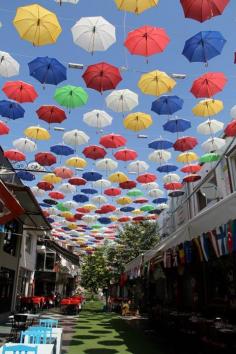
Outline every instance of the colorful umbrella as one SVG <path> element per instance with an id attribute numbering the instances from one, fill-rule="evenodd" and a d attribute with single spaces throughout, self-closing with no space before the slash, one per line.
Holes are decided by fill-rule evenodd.
<path id="1" fill-rule="evenodd" d="M 26 158 L 25 154 L 18 150 L 14 149 L 11 149 L 4 151 L 4 157 L 8 158 L 9 160 L 14 162 L 25 161 L 26 159 Z"/>
<path id="2" fill-rule="evenodd" d="M 111 174 L 108 178 L 110 182 L 116 183 L 120 183 L 128 181 L 128 177 L 122 172 L 118 171 L 118 172 Z"/>
<path id="3" fill-rule="evenodd" d="M 182 6 L 184 11 L 185 17 L 188 18 L 194 19 L 200 22 L 203 22 L 210 19 L 215 16 L 221 15 L 228 4 L 230 0 L 180 0 Z"/>
<path id="4" fill-rule="evenodd" d="M 124 182 L 119 183 L 119 187 L 123 189 L 131 189 L 136 187 L 137 183 L 137 182 L 129 180 Z"/>
<path id="5" fill-rule="evenodd" d="M 190 91 L 196 98 L 210 98 L 214 96 L 216 94 L 222 91 L 228 80 L 227 79 L 224 73 L 218 72 L 209 72 L 205 74 L 204 74 L 194 81 Z"/>
<path id="6" fill-rule="evenodd" d="M 154 101 L 152 104 L 151 110 L 160 115 L 171 115 L 176 112 L 182 109 L 184 101 L 180 98 L 177 96 L 167 96 L 163 95 Z"/>
<path id="7" fill-rule="evenodd" d="M 34 101 L 38 96 L 38 95 L 33 86 L 25 82 L 21 81 L 9 81 L 4 84 L 4 85 L 2 89 L 4 93 L 5 93 L 7 97 L 21 103 L 30 102 L 34 102 Z"/>
<path id="8" fill-rule="evenodd" d="M 106 217 L 102 217 L 97 219 L 101 224 L 107 224 L 111 223 L 111 219 Z"/>
<path id="9" fill-rule="evenodd" d="M 139 197 L 143 195 L 143 192 L 141 190 L 137 189 L 134 189 L 130 190 L 127 194 L 127 196 L 132 197 Z"/>
<path id="10" fill-rule="evenodd" d="M 63 183 L 59 188 L 60 191 L 66 194 L 75 193 L 76 189 L 75 186 L 74 186 L 69 183 Z"/>
<path id="11" fill-rule="evenodd" d="M 177 197 L 177 198 L 184 195 L 186 193 L 182 190 L 175 190 L 168 193 L 168 195 L 169 197 L 174 198 L 172 197 Z"/>
<path id="12" fill-rule="evenodd" d="M 91 199 L 92 203 L 100 205 L 107 202 L 107 198 L 102 195 L 97 195 L 99 196 L 96 196 Z"/>
<path id="13" fill-rule="evenodd" d="M 69 179 L 68 182 L 69 183 L 72 185 L 77 186 L 84 185 L 88 182 L 83 178 L 77 177 L 73 177 Z"/>
<path id="14" fill-rule="evenodd" d="M 82 178 L 83 178 L 87 181 L 97 181 L 101 179 L 102 179 L 102 175 L 99 173 L 91 171 L 92 172 L 86 172 L 82 174 Z"/>
<path id="15" fill-rule="evenodd" d="M 31 181 L 35 180 L 35 175 L 33 173 L 26 171 L 19 171 L 15 174 L 22 180 L 27 181 Z"/>
<path id="16" fill-rule="evenodd" d="M 188 120 L 187 120 L 180 118 L 169 119 L 163 126 L 163 129 L 172 133 L 174 133 L 183 132 L 191 127 L 191 122 Z"/>
<path id="17" fill-rule="evenodd" d="M 21 118 L 23 118 L 25 113 L 25 110 L 17 103 L 6 100 L 1 100 L 0 103 L 0 115 L 3 117 L 8 118 L 14 120 Z"/>
<path id="18" fill-rule="evenodd" d="M 137 181 L 140 183 L 142 183 L 146 184 L 147 183 L 156 181 L 157 177 L 156 175 L 149 173 L 150 174 L 146 173 L 148 174 L 143 174 L 137 177 Z"/>
<path id="19" fill-rule="evenodd" d="M 40 152 L 35 155 L 35 161 L 39 163 L 40 165 L 45 166 L 50 166 L 56 163 L 57 161 L 55 156 L 50 152 Z"/>
<path id="20" fill-rule="evenodd" d="M 180 171 L 184 173 L 188 173 L 193 174 L 199 172 L 201 169 L 203 167 L 197 164 L 189 164 L 185 166 L 180 169 Z M 199 160 L 200 162 L 201 157 Z"/>
<path id="21" fill-rule="evenodd" d="M 85 196 L 87 195 L 81 194 L 77 194 L 73 196 L 73 200 L 78 203 L 84 203 L 89 201 L 89 197 Z"/>
<path id="22" fill-rule="evenodd" d="M 62 180 L 61 178 L 57 176 L 53 173 L 49 173 L 45 175 L 44 175 L 42 179 L 44 181 L 48 182 L 52 184 L 56 184 L 61 182 Z"/>
<path id="23" fill-rule="evenodd" d="M 10 129 L 5 122 L 1 121 L 0 122 L 0 135 L 7 135 L 9 133 Z"/>
<path id="24" fill-rule="evenodd" d="M 178 168 L 176 165 L 170 164 L 166 164 L 159 166 L 157 169 L 158 172 L 165 173 L 173 172 L 179 169 Z"/>
<path id="25" fill-rule="evenodd" d="M 176 140 L 176 141 L 173 146 L 174 148 L 174 150 L 184 152 L 190 150 L 192 150 L 198 143 L 197 139 L 195 137 L 187 136 L 186 137 L 182 137 Z"/>
<path id="26" fill-rule="evenodd" d="M 179 182 L 172 182 L 164 184 L 164 188 L 167 190 L 171 190 L 182 189 L 183 187 L 183 185 Z"/>
<path id="27" fill-rule="evenodd" d="M 160 199 L 160 197 L 162 197 L 164 193 L 162 190 L 158 189 L 153 189 L 149 191 L 148 194 L 150 197 Z"/>
<path id="28" fill-rule="evenodd" d="M 95 110 L 88 112 L 83 115 L 83 121 L 88 125 L 95 128 L 99 129 L 103 128 L 112 124 L 112 117 L 104 111 L 100 110 Z"/>
<path id="29" fill-rule="evenodd" d="M 163 181 L 166 185 L 166 183 L 179 182 L 180 180 L 180 179 L 179 175 L 178 175 L 174 173 L 170 173 L 166 175 L 163 177 Z"/>
<path id="30" fill-rule="evenodd" d="M 139 14 L 150 8 L 158 5 L 159 0 L 115 0 L 116 5 L 119 10 L 121 10 L 134 13 L 137 14 Z"/>
<path id="31" fill-rule="evenodd" d="M 63 64 L 61 64 L 58 60 L 54 58 L 50 58 L 46 56 L 47 57 L 38 57 L 30 62 L 28 63 L 30 76 L 31 76 L 38 80 L 40 83 L 45 84 L 57 85 L 61 82 L 67 79 L 66 68 Z"/>
<path id="32" fill-rule="evenodd" d="M 205 135 L 212 135 L 222 130 L 224 126 L 224 123 L 214 119 L 209 119 L 204 122 L 198 125 L 197 129 L 198 133 Z"/>
<path id="33" fill-rule="evenodd" d="M 154 209 L 154 206 L 150 205 L 145 205 L 141 207 L 140 206 L 140 210 L 146 212 L 150 211 Z"/>
<path id="34" fill-rule="evenodd" d="M 82 151 L 82 152 L 86 158 L 89 158 L 95 160 L 104 158 L 107 153 L 106 152 L 104 148 L 96 145 L 92 145 L 87 147 Z"/>
<path id="35" fill-rule="evenodd" d="M 209 117 L 210 116 L 215 115 L 222 111 L 224 107 L 223 102 L 219 100 L 209 99 L 204 99 L 206 100 L 201 100 L 192 110 L 193 114 L 197 116 L 205 117 Z"/>
<path id="36" fill-rule="evenodd" d="M 99 143 L 105 147 L 106 148 L 117 148 L 125 145 L 127 141 L 123 136 L 117 134 L 113 134 L 113 133 L 101 137 Z"/>
<path id="37" fill-rule="evenodd" d="M 74 149 L 71 148 L 71 147 L 64 144 L 56 144 L 58 145 L 54 145 L 50 147 L 50 151 L 56 154 L 56 155 L 63 156 L 67 156 L 71 155 L 75 153 Z"/>
<path id="38" fill-rule="evenodd" d="M 122 149 L 118 151 L 114 154 L 114 156 L 117 160 L 126 161 L 131 161 L 136 159 L 137 157 L 138 156 L 136 151 L 129 149 Z"/>
<path id="39" fill-rule="evenodd" d="M 20 138 L 13 141 L 13 146 L 17 149 L 23 152 L 32 152 L 36 150 L 37 149 L 37 145 L 34 142 L 27 138 Z"/>
<path id="40" fill-rule="evenodd" d="M 132 199 L 128 197 L 122 197 L 116 200 L 117 204 L 121 205 L 125 205 L 130 204 L 132 203 Z"/>
<path id="41" fill-rule="evenodd" d="M 95 165 L 97 169 L 101 170 L 110 171 L 117 169 L 118 165 L 119 164 L 115 161 L 109 158 L 105 158 L 99 161 L 97 161 Z"/>
<path id="42" fill-rule="evenodd" d="M 63 199 L 65 198 L 63 197 L 65 197 L 63 193 L 56 191 L 52 191 L 54 192 L 49 192 L 49 194 L 50 198 L 58 200 Z"/>
<path id="43" fill-rule="evenodd" d="M 21 38 L 32 43 L 35 46 L 40 46 L 55 43 L 62 30 L 57 18 L 56 15 L 45 8 L 37 4 L 33 4 L 26 6 L 18 7 L 16 13 L 13 23 L 15 27 Z"/>
<path id="44" fill-rule="evenodd" d="M 173 147 L 173 143 L 170 141 L 166 139 L 160 138 L 157 139 L 148 144 L 148 147 L 153 149 L 156 150 L 161 150 L 168 149 Z"/>
<path id="45" fill-rule="evenodd" d="M 94 187 L 96 188 L 100 188 L 101 190 L 105 188 L 109 188 L 111 186 L 111 182 L 108 180 L 104 179 L 100 179 L 96 181 L 93 184 Z"/>
<path id="46" fill-rule="evenodd" d="M 226 135 L 226 136 L 231 137 L 232 137 L 236 136 L 236 120 L 234 120 L 229 123 L 227 125 L 224 131 Z"/>
<path id="47" fill-rule="evenodd" d="M 148 170 L 149 166 L 145 161 L 136 160 L 136 161 L 130 163 L 127 168 L 129 172 L 133 173 L 137 173 L 139 176 L 139 174 L 144 172 Z"/>
<path id="48" fill-rule="evenodd" d="M 89 137 L 87 134 L 82 131 L 75 129 L 74 130 L 68 131 L 63 134 L 63 141 L 64 143 L 75 147 L 79 145 L 82 145 L 88 143 Z"/>
<path id="49" fill-rule="evenodd" d="M 124 217 L 120 217 L 117 221 L 121 223 L 123 223 L 131 221 L 131 217 L 127 216 L 122 216 Z"/>
<path id="50" fill-rule="evenodd" d="M 125 89 L 121 90 L 115 90 L 110 93 L 105 99 L 107 107 L 114 111 L 115 112 L 122 112 L 122 113 L 130 111 L 138 105 L 138 95 L 134 92 L 128 89 Z"/>
<path id="51" fill-rule="evenodd" d="M 54 173 L 57 177 L 61 177 L 63 179 L 67 179 L 71 178 L 74 174 L 74 172 L 70 169 L 68 167 L 62 166 L 63 167 L 58 167 L 54 169 Z"/>
<path id="52" fill-rule="evenodd" d="M 148 128 L 153 124 L 152 117 L 148 114 L 140 112 L 136 112 L 128 115 L 123 121 L 125 128 L 134 131 L 140 131 Z"/>
<path id="53" fill-rule="evenodd" d="M 51 137 L 50 133 L 44 128 L 43 128 L 39 126 L 30 126 L 24 130 L 24 134 L 28 137 L 35 140 L 49 140 Z"/>
<path id="54" fill-rule="evenodd" d="M 65 164 L 70 167 L 78 168 L 82 168 L 82 170 L 85 166 L 86 168 L 87 163 L 84 159 L 77 156 L 74 156 L 66 160 Z"/>
<path id="55" fill-rule="evenodd" d="M 194 161 L 197 161 L 198 159 L 198 157 L 196 153 L 189 151 L 188 152 L 184 152 L 178 155 L 176 160 L 178 161 L 176 162 L 186 163 L 190 163 Z"/>
<path id="56" fill-rule="evenodd" d="M 79 0 L 54 0 L 61 5 L 63 4 L 61 3 L 65 3 L 78 4 Z"/>
<path id="57" fill-rule="evenodd" d="M 225 146 L 226 142 L 224 139 L 216 137 L 212 137 L 208 139 L 201 145 L 201 146 L 204 151 L 204 152 L 208 153 L 216 151 L 221 149 Z"/>
<path id="58" fill-rule="evenodd" d="M 86 104 L 88 100 L 88 95 L 84 89 L 80 87 L 69 85 L 67 85 L 56 89 L 54 96 L 54 98 L 60 105 L 65 107 L 68 109 L 76 108 L 82 106 Z"/>
<path id="59" fill-rule="evenodd" d="M 162 163 L 166 163 L 167 161 L 171 159 L 171 153 L 169 151 L 165 150 L 156 150 L 151 153 L 150 153 L 148 157 L 150 161 L 162 164 Z"/>
<path id="60" fill-rule="evenodd" d="M 211 59 L 218 55 L 220 55 L 223 48 L 226 42 L 226 41 L 219 31 L 203 31 L 198 33 L 186 41 L 182 54 L 191 62 L 202 62 L 207 63 Z"/>
<path id="61" fill-rule="evenodd" d="M 135 55 L 139 55 L 147 57 L 155 54 L 163 52 L 170 41 L 170 39 L 163 28 L 159 28 L 152 26 L 147 26 L 145 25 L 129 32 L 124 44 L 131 54 Z"/>
<path id="62" fill-rule="evenodd" d="M 201 178 L 201 176 L 196 174 L 190 174 L 188 175 L 183 178 L 183 182 L 188 183 L 192 183 L 200 180 Z"/>
<path id="63" fill-rule="evenodd" d="M 165 93 L 170 91 L 174 88 L 176 84 L 175 80 L 174 80 L 164 72 L 156 70 L 151 72 L 143 74 L 140 79 L 138 83 L 138 86 L 143 93 L 146 94 L 150 95 L 159 96 Z"/>
<path id="64" fill-rule="evenodd" d="M 117 196 L 121 194 L 121 190 L 118 188 L 109 188 L 104 190 L 104 194 L 105 194 L 112 197 Z"/>
<path id="65" fill-rule="evenodd" d="M 40 182 L 38 182 L 37 187 L 45 191 L 50 191 L 54 189 L 54 185 L 48 182 L 42 181 Z"/>
<path id="66" fill-rule="evenodd" d="M 102 205 L 100 209 L 104 212 L 107 213 L 114 212 L 116 209 L 117 208 L 113 205 L 109 204 L 106 204 Z"/>
<path id="67" fill-rule="evenodd" d="M 123 212 L 128 213 L 133 211 L 136 209 L 133 207 L 128 206 L 120 208 L 120 211 Z"/>
<path id="68" fill-rule="evenodd" d="M 39 197 L 41 197 L 45 195 L 45 191 L 41 189 L 36 186 L 32 186 L 34 187 L 31 187 L 31 190 L 34 195 L 34 196 Z M 47 204 L 49 204 L 48 202 Z"/>
<path id="69" fill-rule="evenodd" d="M 38 118 L 50 124 L 55 123 L 61 123 L 67 118 L 65 112 L 61 109 L 53 105 L 43 105 L 36 111 Z"/>
<path id="70" fill-rule="evenodd" d="M 8 53 L 3 51 L 0 51 L 0 76 L 5 77 L 11 77 L 19 74 L 19 70 L 20 66 L 18 62 Z"/>
<path id="71" fill-rule="evenodd" d="M 116 42 L 115 27 L 101 16 L 95 17 L 83 17 L 78 21 L 76 23 L 71 29 L 74 43 L 82 48 L 87 51 L 92 53 L 95 51 L 103 51 L 107 50 L 110 46 Z"/>
<path id="72" fill-rule="evenodd" d="M 220 159 L 220 155 L 216 153 L 212 152 L 213 153 L 207 153 L 203 155 L 199 158 L 199 163 L 206 163 L 218 161 Z"/>
<path id="73" fill-rule="evenodd" d="M 102 92 L 106 90 L 110 90 L 115 89 L 118 84 L 122 79 L 120 72 L 118 68 L 110 64 L 103 62 L 97 64 L 89 65 L 86 70 L 83 74 L 82 76 L 85 82 L 87 87 Z"/>
<path id="74" fill-rule="evenodd" d="M 138 198 L 134 200 L 133 199 L 133 203 L 138 204 L 144 204 L 148 202 L 148 199 L 144 198 Z"/>

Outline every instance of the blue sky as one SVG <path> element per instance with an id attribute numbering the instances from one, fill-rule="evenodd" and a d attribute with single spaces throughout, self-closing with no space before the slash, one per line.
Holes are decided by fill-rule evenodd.
<path id="1" fill-rule="evenodd" d="M 83 113 L 95 109 L 103 109 L 113 116 L 113 125 L 104 129 L 105 134 L 111 132 L 123 134 L 128 139 L 127 147 L 133 148 L 138 151 L 138 159 L 147 161 L 150 165 L 149 172 L 154 172 L 157 166 L 153 162 L 148 162 L 147 157 L 152 150 L 148 149 L 148 142 L 160 136 L 168 138 L 172 141 L 176 141 L 176 135 L 164 133 L 162 126 L 167 118 L 150 112 L 151 103 L 156 97 L 143 95 L 138 88 L 137 84 L 141 72 L 150 71 L 156 69 L 172 73 L 185 73 L 188 77 L 184 80 L 179 80 L 172 93 L 177 95 L 184 99 L 184 106 L 177 116 L 191 120 L 192 128 L 183 135 L 196 135 L 196 126 L 204 120 L 193 116 L 191 109 L 198 102 L 189 91 L 193 80 L 207 71 L 223 71 L 229 80 L 223 92 L 215 97 L 223 100 L 225 109 L 215 118 L 225 122 L 230 121 L 229 110 L 236 102 L 236 67 L 233 62 L 236 45 L 235 41 L 236 13 L 236 3 L 231 1 L 224 14 L 202 24 L 193 20 L 184 18 L 182 8 L 178 0 L 160 0 L 159 7 L 151 9 L 138 16 L 131 14 L 126 14 L 126 33 L 133 29 L 145 24 L 165 28 L 171 41 L 164 53 L 152 56 L 147 65 L 143 57 L 131 56 L 123 46 L 124 36 L 124 13 L 119 11 L 112 0 L 80 0 L 79 5 L 64 4 L 60 6 L 52 0 L 41 0 L 37 3 L 56 13 L 61 24 L 63 31 L 56 44 L 42 47 L 34 47 L 29 43 L 20 39 L 12 23 L 17 6 L 31 4 L 33 1 L 16 1 L 2 0 L 0 7 L 0 20 L 3 26 L 0 30 L 1 50 L 9 52 L 21 64 L 20 75 L 11 79 L 19 79 L 33 84 L 40 97 L 32 104 L 24 104 L 26 113 L 24 118 L 9 123 L 11 130 L 10 134 L 1 138 L 1 144 L 4 149 L 11 148 L 13 140 L 23 136 L 23 131 L 27 126 L 39 124 L 47 129 L 47 124 L 38 120 L 35 110 L 42 104 L 54 104 L 53 95 L 56 87 L 48 85 L 44 91 L 42 85 L 33 78 L 29 76 L 27 63 L 38 56 L 46 56 L 54 57 L 66 64 L 70 62 L 82 63 L 86 65 L 102 61 L 106 61 L 119 67 L 125 65 L 127 60 L 129 70 L 122 74 L 123 80 L 117 88 L 128 88 L 138 93 L 140 103 L 136 110 L 152 114 L 153 120 L 153 125 L 141 133 L 149 135 L 147 140 L 137 139 L 137 133 L 123 129 L 122 114 L 117 114 L 106 108 L 104 99 L 107 93 L 101 94 L 95 91 L 87 89 L 89 100 L 87 105 L 72 111 L 62 126 L 67 130 L 76 128 L 85 131 L 90 137 L 89 144 L 98 144 L 99 136 L 94 129 L 87 126 L 82 120 Z M 83 16 L 102 16 L 116 26 L 117 42 L 105 52 L 96 52 L 93 56 L 74 44 L 70 28 Z M 227 41 L 221 55 L 211 60 L 207 68 L 201 63 L 189 63 L 181 53 L 186 39 L 203 30 L 216 30 L 221 32 Z M 82 71 L 68 69 L 68 79 L 66 83 L 85 87 L 82 77 Z M 52 131 L 52 139 L 48 142 L 38 142 L 38 151 L 49 150 L 49 146 L 61 142 L 61 133 Z M 206 140 L 207 136 L 198 136 L 199 142 Z M 174 164 L 177 154 L 171 150 Z M 201 155 L 202 151 L 200 146 L 194 150 Z M 5 79 L 0 78 L 0 86 L 4 85 Z M 0 91 L 0 99 L 5 99 L 4 93 Z M 33 156 L 28 155 L 28 161 L 32 160 Z M 161 182 L 161 174 L 157 178 Z M 123 169 L 122 162 L 119 169 Z M 110 152 L 107 157 L 112 157 Z"/>

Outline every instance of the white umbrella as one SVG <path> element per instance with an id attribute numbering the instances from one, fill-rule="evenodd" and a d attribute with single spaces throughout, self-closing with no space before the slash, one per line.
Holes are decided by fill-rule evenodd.
<path id="1" fill-rule="evenodd" d="M 104 179 L 100 179 L 100 180 L 94 182 L 93 185 L 95 188 L 99 188 L 103 189 L 108 188 L 111 186 L 111 182 L 108 180 Z"/>
<path id="2" fill-rule="evenodd" d="M 197 129 L 198 133 L 205 135 L 211 135 L 216 133 L 222 130 L 224 126 L 224 123 L 220 121 L 213 119 L 211 120 L 209 119 L 204 122 L 198 125 Z"/>
<path id="3" fill-rule="evenodd" d="M 46 169 L 37 162 L 32 162 L 28 164 L 27 167 L 28 170 L 36 172 L 39 171 L 43 171 Z"/>
<path id="4" fill-rule="evenodd" d="M 138 95 L 134 92 L 128 89 L 125 89 L 121 90 L 115 90 L 110 93 L 105 99 L 107 107 L 116 112 L 122 112 L 122 113 L 130 111 L 135 108 L 138 104 L 139 103 L 138 99 Z"/>
<path id="5" fill-rule="evenodd" d="M 148 194 L 150 197 L 155 198 L 159 198 L 163 196 L 164 194 L 164 192 L 160 189 L 153 189 L 149 191 Z"/>
<path id="6" fill-rule="evenodd" d="M 88 143 L 89 137 L 87 134 L 82 131 L 75 129 L 64 133 L 63 135 L 63 139 L 64 143 L 73 146 L 82 145 Z"/>
<path id="7" fill-rule="evenodd" d="M 85 50 L 92 53 L 95 51 L 103 51 L 107 50 L 110 46 L 116 42 L 115 27 L 101 16 L 96 17 L 83 17 L 78 21 L 76 23 L 71 29 L 74 43 L 78 45 Z"/>
<path id="8" fill-rule="evenodd" d="M 174 173 L 170 173 L 166 175 L 163 178 L 163 183 L 168 183 L 179 182 L 180 180 L 180 176 Z"/>
<path id="9" fill-rule="evenodd" d="M 55 0 L 55 2 L 59 3 L 61 5 L 63 3 L 78 4 L 79 0 Z"/>
<path id="10" fill-rule="evenodd" d="M 207 140 L 201 145 L 203 150 L 207 153 L 212 152 L 219 150 L 224 147 L 226 143 L 224 139 L 215 137 L 214 138 L 210 138 Z"/>
<path id="11" fill-rule="evenodd" d="M 102 160 L 97 161 L 95 165 L 96 165 L 97 169 L 101 170 L 110 171 L 114 170 L 118 167 L 118 163 L 112 159 L 108 158 L 103 158 L 105 159 L 100 159 Z"/>
<path id="12" fill-rule="evenodd" d="M 18 62 L 8 53 L 6 52 L 0 51 L 0 76 L 7 77 L 9 77 L 14 76 L 19 74 L 19 70 L 20 66 Z"/>
<path id="13" fill-rule="evenodd" d="M 45 195 L 46 193 L 45 191 L 41 189 L 36 186 L 32 186 L 34 187 L 31 187 L 31 190 L 34 195 L 34 196 L 39 197 L 41 197 Z"/>
<path id="14" fill-rule="evenodd" d="M 159 187 L 159 185 L 155 182 L 148 182 L 150 183 L 142 184 L 143 189 L 144 187 L 145 189 L 151 191 L 149 190 L 158 189 Z"/>
<path id="15" fill-rule="evenodd" d="M 150 161 L 158 163 L 164 163 L 171 159 L 171 153 L 169 151 L 165 150 L 156 150 L 151 153 L 150 153 L 148 157 Z"/>
<path id="16" fill-rule="evenodd" d="M 127 168 L 129 172 L 133 172 L 139 174 L 144 172 L 148 170 L 149 166 L 145 161 L 137 160 L 135 161 L 130 163 L 127 167 Z"/>
<path id="17" fill-rule="evenodd" d="M 34 152 L 37 148 L 37 147 L 36 143 L 31 140 L 27 138 L 20 138 L 13 141 L 13 146 L 19 150 L 23 152 Z"/>
<path id="18" fill-rule="evenodd" d="M 84 215 L 83 217 L 82 215 L 82 219 L 85 223 L 89 224 L 92 224 L 96 222 L 97 218 L 97 216 L 95 215 Z"/>
<path id="19" fill-rule="evenodd" d="M 78 203 L 74 202 L 76 201 L 70 200 L 65 202 L 64 201 L 63 205 L 65 208 L 70 209 L 74 209 L 78 207 Z"/>
<path id="20" fill-rule="evenodd" d="M 66 194 L 74 193 L 76 192 L 76 188 L 75 186 L 70 184 L 71 183 L 63 183 L 59 188 L 60 191 Z"/>
<path id="21" fill-rule="evenodd" d="M 165 203 L 161 203 L 157 205 L 156 209 L 163 210 L 164 210 L 169 208 L 168 204 Z"/>
<path id="22" fill-rule="evenodd" d="M 95 128 L 99 129 L 103 128 L 112 124 L 112 118 L 109 114 L 102 110 L 93 110 L 89 112 L 88 112 L 83 115 L 83 121 L 88 125 Z"/>
<path id="23" fill-rule="evenodd" d="M 235 105 L 231 108 L 230 113 L 230 115 L 232 119 L 236 119 L 236 105 Z"/>
<path id="24" fill-rule="evenodd" d="M 58 209 L 54 208 L 56 207 L 50 207 L 52 208 L 48 208 L 47 211 L 48 211 L 50 215 L 55 216 L 58 214 Z"/>
<path id="25" fill-rule="evenodd" d="M 92 198 L 91 197 L 91 201 L 92 203 L 100 205 L 107 202 L 107 198 L 102 195 L 98 195 L 96 196 Z"/>

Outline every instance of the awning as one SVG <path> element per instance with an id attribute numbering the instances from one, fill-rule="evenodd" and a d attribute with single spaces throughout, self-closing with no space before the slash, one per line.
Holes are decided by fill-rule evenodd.
<path id="1" fill-rule="evenodd" d="M 47 231 L 51 230 L 51 226 L 44 216 L 42 211 L 30 188 L 26 186 L 22 185 L 18 185 L 6 183 L 6 186 L 12 191 L 16 198 L 24 209 L 24 214 L 23 214 L 17 218 L 25 225 L 28 226 L 35 228 L 39 230 L 43 230 Z"/>
<path id="2" fill-rule="evenodd" d="M 57 244 L 55 241 L 51 240 L 47 240 L 46 243 L 46 247 L 47 247 L 52 250 L 56 251 L 58 253 L 65 259 L 73 264 L 73 265 L 80 266 L 80 260 L 79 256 L 78 256 L 66 249 Z"/>

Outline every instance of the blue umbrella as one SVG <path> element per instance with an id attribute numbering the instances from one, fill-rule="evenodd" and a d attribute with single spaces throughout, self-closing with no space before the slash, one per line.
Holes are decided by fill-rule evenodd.
<path id="1" fill-rule="evenodd" d="M 22 180 L 27 181 L 33 181 L 35 179 L 35 175 L 33 173 L 26 171 L 19 171 L 15 174 Z"/>
<path id="2" fill-rule="evenodd" d="M 157 169 L 158 172 L 164 173 L 168 173 L 173 172 L 178 170 L 178 167 L 176 165 L 170 164 L 166 164 L 159 166 Z"/>
<path id="3" fill-rule="evenodd" d="M 82 194 L 78 194 L 73 196 L 73 200 L 79 203 L 84 203 L 88 201 L 89 199 L 86 195 Z"/>
<path id="4" fill-rule="evenodd" d="M 52 199 L 44 199 L 43 202 L 50 205 L 56 205 L 57 203 L 58 202 Z"/>
<path id="5" fill-rule="evenodd" d="M 99 173 L 95 172 L 91 171 L 93 172 L 86 172 L 82 174 L 82 176 L 85 180 L 90 181 L 96 181 L 102 179 L 102 175 Z"/>
<path id="6" fill-rule="evenodd" d="M 152 203 L 157 204 L 166 203 L 168 200 L 168 198 L 162 197 L 155 199 L 152 201 Z"/>
<path id="7" fill-rule="evenodd" d="M 162 211 L 163 210 L 158 209 L 154 209 L 147 212 L 150 214 L 153 214 L 160 215 Z"/>
<path id="8" fill-rule="evenodd" d="M 4 117 L 14 120 L 24 117 L 25 110 L 24 110 L 20 104 L 7 100 L 1 100 L 0 103 L 0 114 L 3 118 Z"/>
<path id="9" fill-rule="evenodd" d="M 101 224 L 107 224 L 111 223 L 111 219 L 106 217 L 102 217 L 97 219 Z"/>
<path id="10" fill-rule="evenodd" d="M 131 212 L 136 208 L 133 207 L 128 206 L 120 208 L 120 211 L 125 212 Z"/>
<path id="11" fill-rule="evenodd" d="M 67 231 L 71 231 L 71 229 L 65 226 L 64 226 L 60 228 L 64 230 Z"/>
<path id="12" fill-rule="evenodd" d="M 49 208 L 52 206 L 46 203 L 42 203 L 44 202 L 38 204 L 42 207 Z"/>
<path id="13" fill-rule="evenodd" d="M 151 110 L 156 113 L 160 115 L 171 115 L 176 112 L 182 109 L 184 101 L 182 99 L 175 95 L 176 96 L 162 96 L 155 100 L 152 104 Z"/>
<path id="14" fill-rule="evenodd" d="M 148 144 L 148 147 L 156 150 L 163 149 L 168 149 L 173 147 L 173 143 L 170 141 L 166 139 L 159 138 L 155 140 Z"/>
<path id="15" fill-rule="evenodd" d="M 182 54 L 191 62 L 206 62 L 215 56 L 220 55 L 223 48 L 226 42 L 225 38 L 224 38 L 220 32 L 216 31 L 203 31 L 198 33 L 186 41 Z"/>
<path id="16" fill-rule="evenodd" d="M 184 191 L 180 190 L 174 190 L 176 191 L 172 191 L 168 194 L 169 196 L 170 197 L 179 197 L 184 195 L 186 193 Z"/>
<path id="17" fill-rule="evenodd" d="M 65 156 L 71 155 L 75 153 L 74 149 L 71 148 L 71 147 L 64 144 L 56 144 L 58 145 L 54 145 L 50 147 L 50 151 L 56 154 L 56 155 Z"/>
<path id="18" fill-rule="evenodd" d="M 163 128 L 166 132 L 167 131 L 174 133 L 179 132 L 183 132 L 191 127 L 191 122 L 188 120 L 187 120 L 180 118 L 174 118 L 176 119 L 171 119 L 166 122 L 163 126 Z"/>
<path id="19" fill-rule="evenodd" d="M 53 223 L 55 220 L 52 218 L 48 217 L 47 220 L 49 223 Z"/>
<path id="20" fill-rule="evenodd" d="M 81 192 L 85 194 L 95 194 L 99 192 L 95 189 L 89 188 L 84 188 L 86 189 L 81 189 Z"/>
<path id="21" fill-rule="evenodd" d="M 44 57 L 39 57 L 28 63 L 30 75 L 36 79 L 43 84 L 49 84 L 56 85 L 63 81 L 67 79 L 66 68 L 65 66 L 61 64 L 58 60 L 54 58 Z"/>

